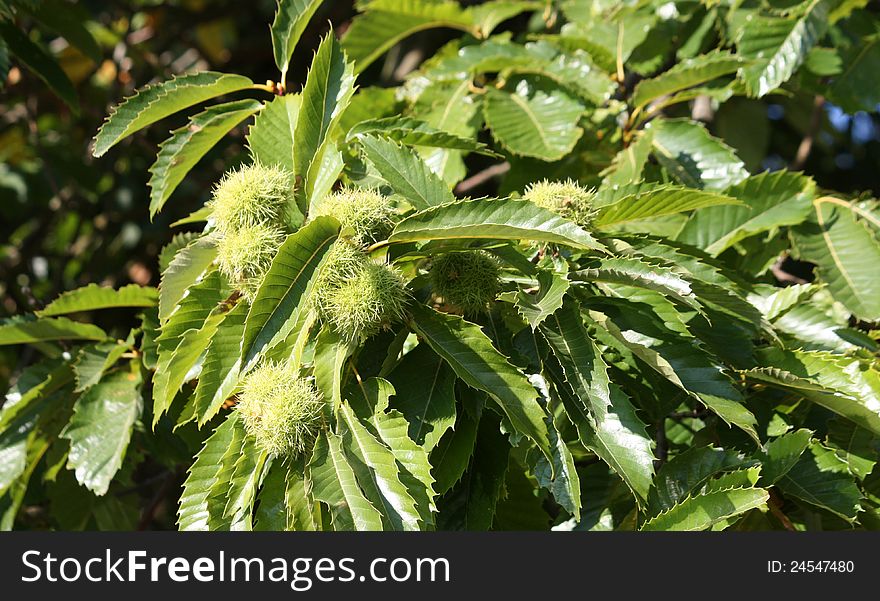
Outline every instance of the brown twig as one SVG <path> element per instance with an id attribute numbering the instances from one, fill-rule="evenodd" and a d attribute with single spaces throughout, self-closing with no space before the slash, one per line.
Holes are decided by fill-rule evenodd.
<path id="1" fill-rule="evenodd" d="M 510 163 L 506 162 L 493 165 L 460 182 L 455 188 L 455 194 L 461 194 L 466 193 L 492 179 L 505 173 L 510 170 Z"/>
<path id="2" fill-rule="evenodd" d="M 822 110 L 826 99 L 821 95 L 817 95 L 814 99 L 813 108 L 807 130 L 799 145 L 794 159 L 791 163 L 789 168 L 792 170 L 802 170 L 809 156 L 816 136 L 820 128 L 821 124 Z"/>

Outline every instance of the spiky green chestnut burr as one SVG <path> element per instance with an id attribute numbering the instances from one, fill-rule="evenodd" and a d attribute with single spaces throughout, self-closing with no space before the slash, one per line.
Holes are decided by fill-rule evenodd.
<path id="1" fill-rule="evenodd" d="M 268 225 L 256 224 L 229 231 L 217 238 L 217 264 L 220 271 L 233 285 L 237 287 L 248 300 L 252 300 L 273 260 L 285 238 L 285 232 L 280 228 Z"/>
<path id="2" fill-rule="evenodd" d="M 215 188 L 208 204 L 211 208 L 216 230 L 224 234 L 259 224 L 269 224 L 282 228 L 290 227 L 297 212 L 291 184 L 292 178 L 290 172 L 278 167 L 267 167 L 260 164 L 253 164 L 227 172 Z"/>
<path id="3" fill-rule="evenodd" d="M 323 215 L 334 216 L 340 223 L 343 230 L 350 227 L 353 232 L 352 239 L 363 246 L 385 239 L 390 233 L 395 223 L 396 212 L 394 206 L 388 198 L 372 190 L 352 188 L 344 188 L 325 197 L 317 207 L 314 216 Z"/>
<path id="4" fill-rule="evenodd" d="M 434 293 L 443 303 L 460 309 L 465 315 L 472 315 L 485 311 L 491 301 L 495 299 L 499 288 L 499 265 L 493 257 L 484 251 L 466 251 L 464 252 L 452 252 L 435 257 L 432 261 L 429 274 Z"/>
<path id="5" fill-rule="evenodd" d="M 354 342 L 367 338 L 377 333 L 383 328 L 402 318 L 408 298 L 405 282 L 401 274 L 395 269 L 387 265 L 374 262 L 366 258 L 350 275 L 328 290 L 324 302 L 324 316 L 338 334 L 345 339 Z"/>
<path id="6" fill-rule="evenodd" d="M 247 433 L 255 439 L 257 447 L 279 457 L 294 456 L 303 452 L 313 440 L 319 427 L 324 403 L 322 396 L 311 380 L 300 376 L 297 369 L 291 363 L 267 361 L 258 366 L 245 377 L 237 408 Z"/>
<path id="7" fill-rule="evenodd" d="M 595 211 L 592 206 L 593 193 L 569 179 L 563 182 L 557 181 L 552 182 L 545 180 L 531 184 L 525 191 L 524 198 L 539 206 L 555 212 L 577 223 L 583 227 L 589 227 L 595 216 Z"/>

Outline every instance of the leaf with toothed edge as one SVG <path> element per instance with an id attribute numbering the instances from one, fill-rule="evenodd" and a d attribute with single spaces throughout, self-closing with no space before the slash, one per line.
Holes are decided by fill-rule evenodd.
<path id="1" fill-rule="evenodd" d="M 623 391 L 609 379 L 607 365 L 603 359 L 595 342 L 588 334 L 574 302 L 569 300 L 557 311 L 542 323 L 541 330 L 563 372 L 564 381 L 554 383 L 558 386 L 570 387 L 574 395 L 562 395 L 566 412 L 576 426 L 582 442 L 597 453 L 626 483 L 642 507 L 645 503 L 654 473 L 652 443 L 646 432 L 644 423 L 639 419 L 630 400 Z"/>
<path id="2" fill-rule="evenodd" d="M 113 109 L 95 136 L 92 152 L 93 156 L 100 157 L 119 141 L 133 133 L 181 110 L 218 96 L 252 87 L 254 83 L 245 76 L 205 71 L 175 77 L 162 83 L 150 85 L 142 88 Z"/>
<path id="3" fill-rule="evenodd" d="M 263 103 L 250 99 L 246 99 L 213 106 L 191 118 L 187 125 L 172 132 L 171 136 L 160 145 L 160 149 L 155 162 L 150 168 L 151 177 L 148 184 L 151 189 L 149 210 L 151 219 L 161 210 L 168 199 L 187 174 L 203 156 L 239 123 L 264 107 Z"/>
<path id="4" fill-rule="evenodd" d="M 538 393 L 525 376 L 516 368 L 492 345 L 491 341 L 479 327 L 457 316 L 440 313 L 426 306 L 417 305 L 412 307 L 412 328 L 436 353 L 445 359 L 460 378 L 471 387 L 487 392 L 500 406 L 508 417 L 516 431 L 533 440 L 548 458 L 553 458 L 550 449 L 544 410 L 538 402 Z"/>

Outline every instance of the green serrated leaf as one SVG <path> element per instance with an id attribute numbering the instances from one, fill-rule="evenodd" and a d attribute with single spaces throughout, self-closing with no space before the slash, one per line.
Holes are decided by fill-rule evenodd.
<path id="1" fill-rule="evenodd" d="M 846 465 L 832 450 L 818 443 L 814 443 L 800 457 L 795 465 L 784 474 L 775 484 L 783 493 L 829 511 L 850 522 L 854 521 L 860 509 L 860 500 L 862 495 Z"/>
<path id="2" fill-rule="evenodd" d="M 220 409 L 237 386 L 240 372 L 241 346 L 245 325 L 245 321 L 249 308 L 246 303 L 241 302 L 228 313 L 220 326 L 211 338 L 208 346 L 196 389 L 194 398 L 197 423 L 200 427 L 209 421 Z"/>
<path id="3" fill-rule="evenodd" d="M 762 485 L 768 487 L 774 484 L 792 469 L 798 462 L 801 456 L 812 444 L 812 431 L 805 429 L 801 429 L 785 434 L 767 443 L 766 447 L 758 456 L 762 465 L 761 477 L 760 481 Z"/>
<path id="4" fill-rule="evenodd" d="M 635 87 L 632 100 L 635 107 L 643 107 L 655 99 L 710 81 L 724 75 L 733 73 L 739 69 L 744 62 L 742 58 L 722 50 L 717 50 L 710 53 L 681 61 L 667 71 L 653 78 L 641 81 Z"/>
<path id="5" fill-rule="evenodd" d="M 761 349 L 757 354 L 760 367 L 743 372 L 746 378 L 778 387 L 793 392 L 846 418 L 876 434 L 880 434 L 880 373 L 874 368 L 865 368 L 858 359 L 828 352 L 814 351 L 785 350 L 777 348 Z"/>
<path id="6" fill-rule="evenodd" d="M 652 142 L 655 156 L 662 166 L 680 183 L 695 188 L 713 190 L 722 190 L 745 179 L 749 175 L 742 162 L 730 147 L 708 133 L 703 125 L 687 119 L 665 119 L 651 122 L 649 126 L 653 134 Z"/>
<path id="7" fill-rule="evenodd" d="M 446 360 L 458 376 L 471 387 L 487 392 L 501 407 L 517 431 L 534 441 L 546 456 L 551 457 L 548 435 L 544 420 L 545 412 L 537 400 L 539 394 L 522 373 L 517 370 L 504 356 L 493 347 L 490 340 L 479 327 L 457 316 L 440 313 L 424 306 L 418 305 L 412 308 L 413 321 L 411 326 L 435 352 Z"/>
<path id="8" fill-rule="evenodd" d="M 515 300 L 517 311 L 524 317 L 534 331 L 546 319 L 562 306 L 565 295 L 571 284 L 565 275 L 549 271 L 543 270 L 538 272 L 537 277 L 539 288 L 534 294 L 522 290 L 518 291 Z"/>
<path id="9" fill-rule="evenodd" d="M 797 8 L 797 12 L 792 16 L 772 17 L 753 15 L 746 17 L 747 23 L 737 41 L 737 49 L 742 56 L 754 60 L 754 64 L 743 68 L 742 75 L 750 94 L 755 97 L 761 97 L 776 89 L 788 80 L 805 60 L 808 53 L 824 34 L 828 23 L 829 3 L 824 0 L 813 0 Z"/>
<path id="10" fill-rule="evenodd" d="M 119 141 L 137 131 L 183 109 L 224 94 L 252 87 L 253 83 L 249 78 L 239 75 L 226 74 L 209 71 L 205 71 L 176 77 L 170 80 L 143 88 L 113 109 L 95 137 L 92 152 L 94 156 L 100 157 Z"/>
<path id="11" fill-rule="evenodd" d="M 635 410 L 626 394 L 608 378 L 608 367 L 602 358 L 594 340 L 589 337 L 579 313 L 573 301 L 567 301 L 565 305 L 541 324 L 541 330 L 560 365 L 564 376 L 564 382 L 556 382 L 557 386 L 570 386 L 575 395 L 562 395 L 566 412 L 577 428 L 581 441 L 598 455 L 625 481 L 641 505 L 646 501 L 654 472 L 652 442 L 647 435 L 644 424 L 637 416 Z"/>
<path id="12" fill-rule="evenodd" d="M 127 344 L 121 344 L 115 341 L 109 341 L 87 345 L 81 348 L 73 365 L 73 369 L 77 383 L 75 391 L 80 392 L 98 383 L 105 372 L 115 364 L 131 347 Z"/>
<path id="13" fill-rule="evenodd" d="M 334 219 L 327 217 L 318 217 L 285 240 L 266 274 L 248 313 L 242 347 L 242 370 L 247 371 L 261 354 L 286 338 L 296 323 L 298 315 L 305 309 L 313 278 L 338 234 L 339 225 Z"/>
<path id="14" fill-rule="evenodd" d="M 880 217 L 855 204 L 830 197 L 820 197 L 814 201 L 810 219 L 793 230 L 795 245 L 800 259 L 816 263 L 819 278 L 826 283 L 833 297 L 840 302 L 856 316 L 867 321 L 880 321 L 880 279 L 877 275 L 877 267 L 880 263 L 880 242 L 877 237 L 880 226 Z"/>
<path id="15" fill-rule="evenodd" d="M 415 502 L 400 479 L 400 474 L 393 453 L 362 424 L 349 405 L 344 402 L 340 407 L 341 423 L 345 424 L 343 443 L 350 456 L 350 462 L 356 466 L 362 464 L 361 468 L 355 467 L 356 473 L 360 472 L 359 482 L 364 490 L 374 491 L 374 504 L 382 511 L 383 515 L 390 523 L 393 530 L 415 531 L 419 529 L 419 515 Z"/>
<path id="16" fill-rule="evenodd" d="M 294 144 L 296 151 L 294 155 L 295 174 L 303 180 L 298 192 L 299 211 L 306 214 L 317 190 L 318 168 L 325 159 L 324 154 L 329 151 L 331 157 L 337 149 L 331 147 L 331 131 L 338 123 L 354 92 L 354 76 L 352 64 L 346 60 L 345 53 L 332 32 L 321 41 L 314 58 L 301 94 L 301 101 L 294 133 Z"/>
<path id="17" fill-rule="evenodd" d="M 521 85 L 514 93 L 489 87 L 483 104 L 485 120 L 495 139 L 513 154 L 538 158 L 545 161 L 558 160 L 571 151 L 583 133 L 583 129 L 576 125 L 585 109 L 584 105 L 560 89 L 548 91 Z"/>
<path id="18" fill-rule="evenodd" d="M 140 389 L 140 377 L 136 372 L 120 370 L 108 375 L 81 395 L 75 403 L 73 416 L 61 436 L 71 442 L 68 457 L 68 467 L 74 470 L 78 481 L 99 496 L 106 493 L 113 478 L 121 466 L 131 437 L 134 422 L 140 415 L 143 404 Z"/>
<path id="19" fill-rule="evenodd" d="M 164 323 L 176 308 L 188 289 L 204 275 L 216 257 L 218 251 L 212 239 L 203 237 L 197 239 L 178 251 L 162 274 L 159 290 L 159 316 L 160 322 Z"/>
<path id="20" fill-rule="evenodd" d="M 181 531 L 202 530 L 209 530 L 209 515 L 208 501 L 212 491 L 218 483 L 218 475 L 221 471 L 223 458 L 228 454 L 229 449 L 234 448 L 237 440 L 239 448 L 243 430 L 239 422 L 238 412 L 232 412 L 227 417 L 206 440 L 189 470 L 179 502 L 178 517 L 178 526 Z"/>
<path id="21" fill-rule="evenodd" d="M 294 133 L 302 100 L 301 96 L 297 94 L 287 94 L 275 98 L 262 109 L 255 119 L 249 130 L 247 137 L 247 143 L 254 161 L 266 166 L 277 166 L 288 170 L 292 175 L 295 171 L 294 154 L 295 150 Z"/>
<path id="22" fill-rule="evenodd" d="M 344 48 L 351 59 L 356 65 L 357 72 L 361 72 L 382 54 L 402 39 L 418 31 L 436 27 L 447 27 L 469 32 L 473 28 L 472 19 L 468 11 L 462 9 L 457 2 L 446 0 L 427 2 L 419 0 L 374 0 L 367 5 L 367 10 L 354 18 L 342 41 Z"/>
<path id="23" fill-rule="evenodd" d="M 140 286 L 136 284 L 131 284 L 117 289 L 91 284 L 87 286 L 63 293 L 43 309 L 35 313 L 41 317 L 49 317 L 79 312 L 121 307 L 151 307 L 156 306 L 158 298 L 156 289 L 149 286 Z"/>
<path id="24" fill-rule="evenodd" d="M 452 201 L 454 197 L 448 187 L 413 150 L 398 144 L 392 140 L 378 137 L 374 135 L 360 135 L 359 141 L 366 157 L 382 178 L 395 192 L 403 197 L 417 209 L 424 209 Z"/>
<path id="25" fill-rule="evenodd" d="M 641 531 L 699 531 L 708 529 L 715 524 L 754 509 L 765 507 L 769 496 L 766 490 L 761 488 L 747 487 L 715 491 L 687 498 L 665 512 L 649 520 L 641 527 Z"/>
<path id="26" fill-rule="evenodd" d="M 741 205 L 740 201 L 728 195 L 709 192 L 678 186 L 662 186 L 651 188 L 642 192 L 623 196 L 611 204 L 604 205 L 599 208 L 594 222 L 596 226 L 603 227 L 615 226 L 625 222 L 652 218 L 720 205 Z"/>
<path id="27" fill-rule="evenodd" d="M 310 19 L 321 4 L 321 0 L 278 0 L 275 18 L 270 28 L 275 62 L 282 74 L 281 81 L 285 82 L 285 76 L 288 71 L 289 63 L 295 48 Z"/>
<path id="28" fill-rule="evenodd" d="M 504 199 L 479 199 L 458 201 L 427 209 L 410 216 L 399 223 L 389 238 L 390 242 L 408 242 L 426 240 L 459 239 L 485 239 L 526 240 L 555 243 L 590 249 L 602 249 L 601 244 L 579 226 L 555 213 L 524 200 Z"/>
<path id="29" fill-rule="evenodd" d="M 676 237 L 679 241 L 696 246 L 715 256 L 744 238 L 783 226 L 800 224 L 808 214 L 816 185 L 810 179 L 798 173 L 779 171 L 764 173 L 750 177 L 727 189 L 725 193 L 743 202 L 726 206 L 705 208 L 695 211 Z"/>
<path id="30" fill-rule="evenodd" d="M 0 320 L 0 346 L 6 345 L 34 343 L 48 341 L 80 339 L 85 340 L 105 340 L 109 337 L 102 329 L 92 324 L 79 323 L 64 317 L 51 317 L 35 318 L 31 316 L 18 316 Z"/>
<path id="31" fill-rule="evenodd" d="M 151 189 L 150 196 L 150 214 L 151 218 L 159 212 L 173 192 L 199 160 L 239 123 L 264 107 L 263 103 L 249 99 L 215 105 L 192 117 L 187 125 L 173 131 L 171 136 L 161 144 L 156 160 L 149 170 L 152 175 L 148 183 Z"/>
<path id="32" fill-rule="evenodd" d="M 406 354 L 388 378 L 396 391 L 392 405 L 402 413 L 409 424 L 408 429 L 409 437 L 428 452 L 434 448 L 447 430 L 453 426 L 456 420 L 456 412 L 454 391 L 455 375 L 447 363 L 427 346 L 420 344 L 413 350 Z"/>
<path id="33" fill-rule="evenodd" d="M 366 531 L 383 529 L 381 514 L 377 510 L 367 499 L 358 485 L 355 474 L 344 453 L 341 437 L 331 432 L 326 432 L 317 439 L 312 457 L 308 465 L 308 472 L 312 485 L 312 497 L 328 505 L 332 516 L 332 524 L 335 530 L 351 530 Z"/>

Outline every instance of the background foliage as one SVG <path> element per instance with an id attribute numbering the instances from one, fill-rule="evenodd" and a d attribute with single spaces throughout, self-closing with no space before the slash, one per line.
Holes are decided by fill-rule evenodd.
<path id="1" fill-rule="evenodd" d="M 79 2 L 0 1 L 2 251 L 0 379 L 9 392 L 0 414 L 0 505 L 3 528 L 181 528 L 825 529 L 877 527 L 880 408 L 876 323 L 880 317 L 877 187 L 878 23 L 875 3 L 820 0 L 801 2 L 423 2 L 376 0 L 355 3 L 283 2 L 277 18 L 274 2 Z M 197 214 L 225 170 L 253 160 L 285 166 L 299 177 L 298 205 L 306 215 L 336 180 L 377 189 L 397 200 L 405 217 L 379 252 L 404 270 L 416 301 L 405 322 L 353 349 L 319 326 L 303 344 L 303 363 L 335 406 L 334 423 L 307 456 L 285 463 L 256 452 L 231 410 L 239 341 L 243 364 L 289 348 L 286 337 L 299 323 L 256 323 L 245 303 L 220 311 L 231 289 L 216 272 L 192 284 L 214 257 L 194 239 L 205 216 Z M 502 292 L 488 313 L 462 319 L 424 304 L 432 292 L 423 269 L 435 255 L 467 248 L 488 248 L 503 266 Z M 569 179 L 593 189 L 594 217 L 585 229 L 518 199 L 534 181 Z M 120 110 L 93 143 L 108 109 L 144 86 L 197 70 L 196 101 L 170 93 L 143 107 L 145 128 L 122 128 Z M 304 244 L 337 237 L 332 222 L 313 220 L 295 235 Z M 296 298 L 258 295 L 257 303 L 305 314 Z M 436 374 L 426 398 L 422 374 Z"/>

